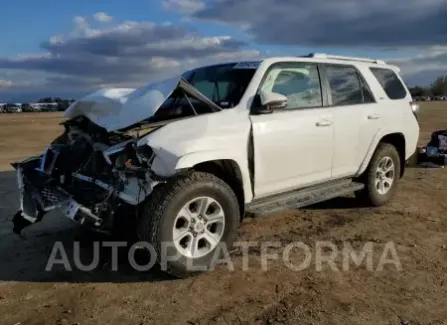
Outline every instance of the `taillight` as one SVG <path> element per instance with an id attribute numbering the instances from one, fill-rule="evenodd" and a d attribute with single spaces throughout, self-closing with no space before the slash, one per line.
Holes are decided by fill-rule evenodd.
<path id="1" fill-rule="evenodd" d="M 410 106 L 412 110 L 413 113 L 418 121 L 419 121 L 420 109 L 420 105 L 417 103 L 413 101 L 411 103 L 410 101 Z"/>

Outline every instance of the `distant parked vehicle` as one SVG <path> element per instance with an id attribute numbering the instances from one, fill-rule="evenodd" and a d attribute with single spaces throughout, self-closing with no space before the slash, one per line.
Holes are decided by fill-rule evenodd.
<path id="1" fill-rule="evenodd" d="M 22 112 L 22 111 L 21 107 L 16 104 L 8 103 L 3 106 L 4 111 L 7 113 L 15 113 Z"/>

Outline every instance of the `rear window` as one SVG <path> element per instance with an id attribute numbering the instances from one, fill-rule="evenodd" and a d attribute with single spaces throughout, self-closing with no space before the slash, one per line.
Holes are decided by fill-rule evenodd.
<path id="1" fill-rule="evenodd" d="M 381 68 L 370 68 L 371 71 L 377 79 L 386 93 L 389 98 L 393 100 L 402 99 L 407 96 L 407 92 L 404 86 L 397 76 L 395 72 L 389 69 Z"/>

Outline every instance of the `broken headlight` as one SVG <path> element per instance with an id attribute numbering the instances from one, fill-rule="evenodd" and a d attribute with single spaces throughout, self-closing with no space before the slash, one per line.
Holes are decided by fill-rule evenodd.
<path id="1" fill-rule="evenodd" d="M 147 145 L 143 145 L 143 146 L 136 147 L 136 145 L 134 148 L 137 155 L 140 160 L 144 162 L 148 165 L 151 163 L 154 157 L 154 153 L 151 147 Z"/>
<path id="2" fill-rule="evenodd" d="M 129 140 L 127 141 L 126 141 L 110 147 L 103 151 L 103 153 L 104 157 L 108 164 L 114 166 L 116 161 L 118 157 L 122 156 L 123 152 L 127 151 L 129 145 L 130 147 L 134 141 L 135 140 Z"/>

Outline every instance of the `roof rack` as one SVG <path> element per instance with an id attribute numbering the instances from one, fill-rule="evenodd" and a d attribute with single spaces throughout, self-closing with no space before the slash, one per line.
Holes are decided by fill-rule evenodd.
<path id="1" fill-rule="evenodd" d="M 341 60 L 350 61 L 367 62 L 381 64 L 385 64 L 387 63 L 383 60 L 373 59 L 357 57 L 345 56 L 334 55 L 330 55 L 323 53 L 311 53 L 308 55 L 303 57 L 315 58 L 324 59 L 328 59 Z"/>

